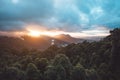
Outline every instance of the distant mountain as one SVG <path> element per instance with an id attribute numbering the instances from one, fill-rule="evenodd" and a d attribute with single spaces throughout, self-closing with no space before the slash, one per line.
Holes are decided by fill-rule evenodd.
<path id="1" fill-rule="evenodd" d="M 75 38 L 74 38 L 69 35 L 63 34 L 59 34 L 61 35 L 57 35 L 54 37 L 50 37 L 45 35 L 41 35 L 40 37 L 23 36 L 19 38 L 13 37 L 0 36 L 0 48 L 3 49 L 11 49 L 20 50 L 25 48 L 34 49 L 44 50 L 50 46 L 54 44 L 58 46 L 65 46 L 71 43 L 80 43 L 84 41 L 83 39 Z"/>
<path id="2" fill-rule="evenodd" d="M 2 50 L 6 49 L 4 50 L 10 49 L 14 49 L 18 51 L 21 51 L 19 50 L 27 48 L 31 49 L 35 49 L 44 50 L 53 44 L 52 43 L 56 44 L 55 45 L 61 46 L 65 44 L 70 44 L 70 43 L 57 39 L 55 39 L 55 38 L 43 35 L 44 36 L 36 37 L 38 38 L 34 37 L 26 36 L 22 36 L 21 38 L 11 37 L 4 36 L 0 36 L 0 49 L 4 49 Z"/>
<path id="3" fill-rule="evenodd" d="M 84 41 L 84 39 L 76 38 L 73 37 L 68 34 L 59 34 L 61 35 L 56 35 L 55 38 L 69 43 L 80 43 Z"/>
<path id="4" fill-rule="evenodd" d="M 41 49 L 45 49 L 52 45 L 54 45 L 51 43 L 55 43 L 54 44 L 60 46 L 65 44 L 69 44 L 71 43 L 61 40 L 57 39 L 53 37 L 51 37 L 44 35 L 39 36 L 41 37 L 35 38 L 28 36 L 23 36 L 22 38 L 24 39 L 25 43 L 29 44 L 31 47 L 31 44 L 34 48 Z"/>
<path id="5" fill-rule="evenodd" d="M 19 51 L 24 48 L 27 48 L 29 46 L 27 45 L 26 44 L 22 39 L 14 37 L 0 36 L 0 50 L 4 51 L 8 51 L 12 49 L 12 50 L 16 50 Z"/>

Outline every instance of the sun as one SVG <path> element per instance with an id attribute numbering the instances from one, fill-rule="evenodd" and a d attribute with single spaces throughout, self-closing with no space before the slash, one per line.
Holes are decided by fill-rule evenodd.
<path id="1" fill-rule="evenodd" d="M 39 37 L 40 36 L 40 32 L 39 31 L 29 30 L 29 31 L 28 35 L 34 37 Z"/>

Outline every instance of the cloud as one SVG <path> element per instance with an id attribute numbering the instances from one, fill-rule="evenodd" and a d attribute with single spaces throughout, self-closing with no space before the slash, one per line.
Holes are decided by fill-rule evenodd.
<path id="1" fill-rule="evenodd" d="M 26 24 L 28 24 L 32 22 L 33 23 L 42 23 L 44 19 L 49 18 L 50 18 L 53 13 L 53 9 L 52 0 L 35 0 L 37 1 L 31 0 L 19 0 L 17 1 L 13 0 L 15 1 L 11 0 L 1 0 L 0 3 L 0 30 L 5 30 L 9 31 L 18 30 L 24 29 L 23 25 L 24 26 Z M 17 2 L 17 4 L 15 5 L 12 3 Z"/>
<path id="2" fill-rule="evenodd" d="M 94 25 L 93 25 L 91 29 L 85 30 L 81 32 L 84 33 L 88 34 L 92 36 L 106 36 L 110 33 L 109 32 L 110 29 L 102 26 Z"/>
<path id="3" fill-rule="evenodd" d="M 90 34 L 93 35 L 95 35 L 91 33 L 94 33 L 94 29 L 97 29 L 99 25 L 101 27 L 106 27 L 103 29 L 99 29 L 103 31 L 104 31 L 115 28 L 116 27 L 120 27 L 120 13 L 119 8 L 120 10 L 120 4 L 119 6 L 120 1 L 118 0 L 77 0 L 0 0 L 0 31 L 25 31 L 26 29 L 26 25 L 33 24 L 37 25 L 42 26 L 49 30 L 57 30 L 69 32 L 74 32 L 91 31 Z M 105 33 L 103 32 L 99 32 L 99 31 L 95 33 Z M 95 26 L 96 25 L 98 26 Z"/>
<path id="4" fill-rule="evenodd" d="M 37 1 L 31 0 L 20 0 L 17 5 L 14 5 L 12 2 L 14 1 L 10 0 L 5 0 L 3 1 L 4 0 L 0 1 L 1 6 L 0 11 L 0 18 L 1 16 L 0 20 L 27 20 L 36 18 L 40 17 L 38 18 L 44 18 L 49 17 L 51 16 L 53 11 L 52 11 L 53 9 L 52 0 L 35 0 Z"/>
<path id="5" fill-rule="evenodd" d="M 22 27 L 26 24 L 24 22 L 18 21 L 0 21 L 0 30 L 3 31 L 19 31 L 24 30 L 24 27 Z"/>
<path id="6" fill-rule="evenodd" d="M 96 7 L 92 9 L 91 12 L 90 12 L 94 19 L 96 19 L 102 16 L 104 13 L 103 9 L 100 7 Z"/>

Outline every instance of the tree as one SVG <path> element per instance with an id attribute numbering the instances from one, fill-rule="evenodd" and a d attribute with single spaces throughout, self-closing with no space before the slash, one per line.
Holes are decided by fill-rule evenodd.
<path id="1" fill-rule="evenodd" d="M 109 71 L 109 66 L 105 63 L 101 63 L 101 64 L 98 70 L 99 75 L 101 75 L 101 80 L 110 80 L 111 78 L 110 69 Z"/>
<path id="2" fill-rule="evenodd" d="M 66 80 L 67 76 L 66 77 L 66 72 L 63 66 L 59 64 L 60 65 L 55 66 L 56 76 L 57 74 L 57 80 Z M 70 77 L 70 76 L 69 75 L 69 77 Z"/>
<path id="3" fill-rule="evenodd" d="M 57 75 L 56 74 L 55 67 L 50 65 L 49 67 L 48 65 L 46 72 L 45 70 L 45 74 L 46 78 L 44 79 L 49 80 L 57 80 Z"/>
<path id="4" fill-rule="evenodd" d="M 39 80 L 40 76 L 39 70 L 37 68 L 33 63 L 29 63 L 27 67 L 26 74 L 26 80 Z"/>
<path id="5" fill-rule="evenodd" d="M 40 58 L 42 59 L 38 59 L 36 62 L 36 64 L 39 70 L 43 73 L 45 72 L 43 71 L 45 71 L 48 64 L 48 60 L 45 58 Z"/>
<path id="6" fill-rule="evenodd" d="M 57 54 L 59 55 L 55 56 L 55 58 L 53 62 L 53 66 L 56 66 L 61 65 L 65 70 L 66 75 L 66 79 L 68 79 L 69 80 L 71 75 L 72 64 L 70 62 L 69 58 L 63 54 Z"/>
<path id="7" fill-rule="evenodd" d="M 111 32 L 112 40 L 112 69 L 113 77 L 116 79 L 114 80 L 119 80 L 120 78 L 120 49 L 119 51 L 120 47 L 120 29 L 117 28 L 112 31 L 109 32 Z"/>
<path id="8" fill-rule="evenodd" d="M 53 45 L 49 47 L 49 48 L 45 50 L 43 56 L 44 54 L 44 58 L 45 56 L 48 60 L 54 58 L 57 54 L 57 52 L 59 49 L 57 45 Z"/>
<path id="9" fill-rule="evenodd" d="M 21 76 L 20 78 L 21 73 L 20 75 L 20 70 L 14 67 L 7 67 L 2 74 L 3 75 L 3 79 L 6 80 L 20 80 Z M 23 80 L 24 80 L 24 79 L 23 78 Z"/>
<path id="10" fill-rule="evenodd" d="M 82 65 L 78 64 L 73 68 L 72 75 L 72 80 L 86 80 L 86 76 L 84 67 Z"/>
<path id="11" fill-rule="evenodd" d="M 51 65 L 47 67 L 47 71 L 45 72 L 46 80 L 66 80 L 66 73 L 64 67 L 61 65 L 59 65 L 55 66 Z"/>
<path id="12" fill-rule="evenodd" d="M 86 80 L 99 80 L 99 78 L 97 72 L 96 73 L 95 69 L 87 69 L 86 72 Z"/>

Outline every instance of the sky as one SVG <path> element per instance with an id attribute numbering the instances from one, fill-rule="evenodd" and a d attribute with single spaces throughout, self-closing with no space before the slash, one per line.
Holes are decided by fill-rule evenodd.
<path id="1" fill-rule="evenodd" d="M 54 34 L 58 32 L 60 33 L 64 33 L 69 34 L 75 37 L 86 37 L 101 36 L 105 36 L 109 34 L 109 30 L 120 27 L 120 4 L 119 6 L 120 0 L 0 0 L 0 34 L 4 35 L 5 34 L 11 35 L 19 33 L 19 34 L 25 32 L 29 31 L 30 28 L 37 30 L 44 31 L 52 32 Z"/>

